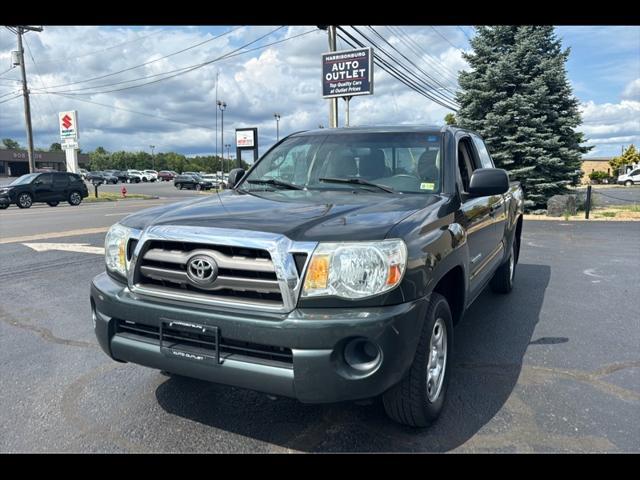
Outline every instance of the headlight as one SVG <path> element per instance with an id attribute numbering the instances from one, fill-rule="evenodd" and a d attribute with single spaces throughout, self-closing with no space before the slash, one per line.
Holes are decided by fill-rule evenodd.
<path id="1" fill-rule="evenodd" d="M 126 254 L 127 246 L 131 233 L 130 229 L 119 224 L 114 224 L 109 230 L 105 238 L 105 261 L 107 269 L 112 272 L 116 273 L 126 279 L 127 275 L 127 261 Z"/>
<path id="2" fill-rule="evenodd" d="M 397 286 L 402 279 L 406 267 L 407 251 L 405 243 L 400 238 L 382 241 L 368 242 L 320 243 L 315 250 L 309 263 L 302 292 L 302 297 L 334 296 L 352 299 L 358 299 L 377 295 L 390 290 Z"/>

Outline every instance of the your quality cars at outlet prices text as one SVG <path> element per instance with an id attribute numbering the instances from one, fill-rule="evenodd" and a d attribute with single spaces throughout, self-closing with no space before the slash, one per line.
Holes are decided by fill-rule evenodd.
<path id="1" fill-rule="evenodd" d="M 523 215 L 523 191 L 504 170 L 496 168 L 482 139 L 473 132 L 453 127 L 394 126 L 326 129 L 299 132 L 280 140 L 246 172 L 236 168 L 229 176 L 230 189 L 223 193 L 156 207 L 132 214 L 111 227 L 105 238 L 106 271 L 92 280 L 90 299 L 95 332 L 102 350 L 117 362 L 131 362 L 174 374 L 295 398 L 306 404 L 382 398 L 386 412 L 396 422 L 416 427 L 428 426 L 443 409 L 451 368 L 454 327 L 487 284 L 498 294 L 511 292 L 520 250 Z"/>

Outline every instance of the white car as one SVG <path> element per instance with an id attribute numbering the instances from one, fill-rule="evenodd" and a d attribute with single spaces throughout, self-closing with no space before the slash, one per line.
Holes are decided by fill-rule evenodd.
<path id="1" fill-rule="evenodd" d="M 138 170 L 128 169 L 130 170 L 127 170 L 128 183 L 132 183 L 147 182 L 149 181 L 149 177 L 148 174 Z"/>
<path id="2" fill-rule="evenodd" d="M 631 186 L 634 184 L 640 184 L 640 168 L 637 168 L 626 174 L 620 175 L 617 180 L 617 184 L 623 184 L 626 186 Z"/>
<path id="3" fill-rule="evenodd" d="M 154 182 L 158 180 L 158 172 L 154 170 L 144 170 L 143 173 L 147 174 L 149 181 Z"/>
<path id="4" fill-rule="evenodd" d="M 213 188 L 219 188 L 220 180 L 220 178 L 215 174 L 203 174 L 205 175 L 201 175 L 201 176 L 204 180 L 212 182 Z"/>

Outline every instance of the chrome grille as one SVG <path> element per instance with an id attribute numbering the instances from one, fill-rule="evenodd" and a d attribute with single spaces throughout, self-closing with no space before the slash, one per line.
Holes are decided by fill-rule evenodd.
<path id="1" fill-rule="evenodd" d="M 281 235 L 258 232 L 183 226 L 155 226 L 144 231 L 136 244 L 129 272 L 129 288 L 136 293 L 177 300 L 242 308 L 258 308 L 266 311 L 287 312 L 295 308 L 306 261 L 315 247 L 315 242 L 293 242 Z M 217 267 L 215 280 L 205 284 L 195 283 L 187 270 L 190 259 L 197 255 L 204 255 L 214 261 Z"/>

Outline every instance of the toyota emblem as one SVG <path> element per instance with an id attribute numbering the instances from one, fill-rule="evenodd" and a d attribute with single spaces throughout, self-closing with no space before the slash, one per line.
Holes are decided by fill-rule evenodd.
<path id="1" fill-rule="evenodd" d="M 218 267 L 214 259 L 206 255 L 199 254 L 191 257 L 187 263 L 187 276 L 195 286 L 208 286 L 214 283 L 217 277 L 218 271 Z"/>

